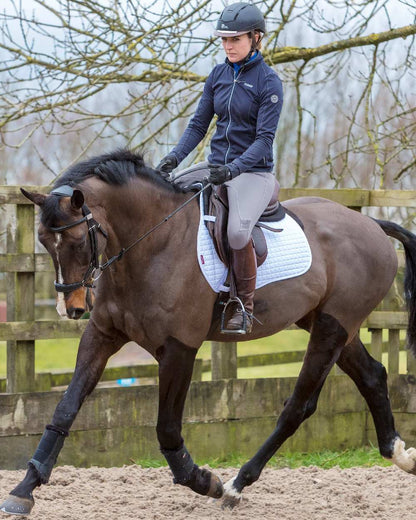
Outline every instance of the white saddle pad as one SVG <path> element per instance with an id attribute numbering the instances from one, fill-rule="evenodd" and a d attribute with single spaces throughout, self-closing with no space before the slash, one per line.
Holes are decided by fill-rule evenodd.
<path id="1" fill-rule="evenodd" d="M 303 231 L 299 225 L 293 218 L 286 214 L 284 219 L 275 223 L 267 222 L 267 226 L 277 229 L 282 229 L 282 232 L 273 232 L 263 228 L 268 248 L 268 254 L 264 263 L 258 268 L 256 284 L 257 289 L 273 282 L 300 276 L 309 270 L 312 260 L 312 256 L 309 244 Z M 200 268 L 211 288 L 216 292 L 229 291 L 229 288 L 224 286 L 227 276 L 228 270 L 219 258 L 204 221 L 213 219 L 203 214 L 203 202 L 201 197 L 200 203 L 201 215 L 198 232 L 197 249 Z"/>

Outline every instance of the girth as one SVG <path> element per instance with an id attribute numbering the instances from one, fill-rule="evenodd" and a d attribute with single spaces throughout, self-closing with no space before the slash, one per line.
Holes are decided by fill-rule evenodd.
<path id="1" fill-rule="evenodd" d="M 228 267 L 229 265 L 229 247 L 227 236 L 228 210 L 229 211 L 227 190 L 225 185 L 213 186 L 211 190 L 204 191 L 204 214 L 206 218 L 206 224 L 218 255 L 222 262 Z M 252 239 L 256 254 L 257 260 L 257 266 L 262 265 L 267 257 L 267 243 L 262 228 L 268 229 L 274 232 L 281 231 L 267 226 L 266 222 L 277 222 L 283 219 L 286 214 L 286 209 L 278 202 L 279 187 L 276 182 L 274 191 L 270 201 L 267 207 L 261 216 L 258 223 L 254 226 L 252 234 Z"/>

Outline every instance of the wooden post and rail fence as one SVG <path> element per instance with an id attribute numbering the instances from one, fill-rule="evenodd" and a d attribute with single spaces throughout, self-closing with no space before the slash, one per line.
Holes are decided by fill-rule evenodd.
<path id="1" fill-rule="evenodd" d="M 7 322 L 0 324 L 0 341 L 7 341 L 7 381 L 0 381 L 0 391 L 10 393 L 44 390 L 67 384 L 71 374 L 35 374 L 35 343 L 36 339 L 79 338 L 87 324 L 85 320 L 76 321 L 63 319 L 49 320 L 35 320 L 35 275 L 39 273 L 52 270 L 52 264 L 48 253 L 35 253 L 35 206 L 22 196 L 18 186 L 0 186 L 0 205 L 11 205 L 15 207 L 15 225 L 7 229 L 7 252 L 0 255 L 0 273 L 7 273 Z M 281 189 L 281 200 L 302 196 L 323 196 L 358 210 L 364 207 L 416 207 L 416 191 L 343 189 L 334 190 L 324 189 L 293 189 Z M 212 357 L 210 361 L 197 360 L 194 378 L 199 379 L 202 371 L 212 371 L 212 380 L 237 378 L 237 368 L 256 364 L 273 364 L 302 361 L 304 352 L 265 354 L 243 358 L 238 359 L 236 344 L 212 342 Z M 382 337 L 383 328 L 388 330 L 388 372 L 399 373 L 400 330 L 406 328 L 407 316 L 405 312 L 374 311 L 362 326 L 372 331 L 371 352 L 376 359 L 381 359 L 383 346 Z M 122 377 L 157 377 L 157 366 L 139 366 L 107 369 L 102 380 L 116 379 Z M 416 373 L 413 359 L 408 355 L 408 372 Z M 35 191 L 48 192 L 49 187 L 32 187 Z M 398 250 L 399 260 L 403 265 L 403 252 Z"/>
<path id="2" fill-rule="evenodd" d="M 4 205 L 15 212 L 13 223 L 7 230 L 7 251 L 0 253 L 0 272 L 7 282 L 7 321 L 0 324 L 0 341 L 7 341 L 7 378 L 0 381 L 0 467 L 12 469 L 24 468 L 38 441 L 73 373 L 67 372 L 35 373 L 35 341 L 41 339 L 79 338 L 86 326 L 87 320 L 74 321 L 65 319 L 45 320 L 35 319 L 35 278 L 37 274 L 52 271 L 51 261 L 46 252 L 38 253 L 35 249 L 35 207 L 24 198 L 17 186 L 1 186 L 0 191 L 0 209 Z M 305 351 L 282 352 L 238 356 L 236 343 L 212 343 L 210 360 L 197 359 L 194 375 L 184 413 L 184 435 L 194 457 L 221 457 L 233 452 L 250 456 L 271 432 L 287 398 L 293 390 L 296 378 L 290 377 L 251 379 L 237 379 L 238 368 L 301 362 Z M 72 428 L 58 462 L 80 466 L 128 464 L 137 459 L 161 457 L 155 433 L 157 414 L 158 390 L 154 384 L 124 387 L 103 383 L 85 402 Z M 363 446 L 376 441 L 374 429 L 366 404 L 349 378 L 333 372 L 337 377 L 329 377 L 321 394 L 317 411 L 284 446 L 286 450 L 305 451 Z M 399 430 L 407 442 L 416 442 L 416 429 L 412 423 L 416 409 L 416 363 L 404 350 L 400 333 L 407 325 L 407 312 L 378 310 L 371 314 L 363 325 L 371 331 L 371 353 L 378 360 L 387 351 L 390 399 Z M 281 189 L 281 200 L 301 196 L 323 196 L 358 210 L 365 207 L 415 208 L 416 191 Z M 122 378 L 157 379 L 157 364 L 107 368 L 101 381 L 113 381 Z M 203 372 L 211 372 L 212 381 L 201 381 Z M 33 187 L 34 191 L 49 192 L 47 187 Z M 403 267 L 403 251 L 398 250 L 399 260 Z M 388 330 L 388 341 L 383 341 L 383 330 Z M 402 369 L 399 375 L 399 355 Z M 407 361 L 403 370 L 403 357 Z"/>

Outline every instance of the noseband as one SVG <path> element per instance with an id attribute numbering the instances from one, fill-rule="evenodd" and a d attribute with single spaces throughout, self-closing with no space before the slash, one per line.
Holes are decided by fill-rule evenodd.
<path id="1" fill-rule="evenodd" d="M 100 267 L 99 260 L 97 235 L 97 231 L 101 232 L 106 239 L 109 235 L 103 230 L 101 226 L 93 217 L 91 212 L 86 204 L 83 204 L 82 209 L 83 218 L 63 226 L 49 228 L 51 231 L 59 233 L 65 230 L 70 229 L 85 222 L 87 223 L 91 254 L 89 265 L 81 281 L 72 283 L 62 283 L 54 282 L 55 290 L 58 292 L 68 293 L 76 290 L 82 287 L 92 288 L 94 280 L 92 276 L 95 270 Z M 55 189 L 51 193 L 60 197 L 67 196 L 71 197 L 73 193 L 73 189 L 70 185 L 65 185 Z"/>

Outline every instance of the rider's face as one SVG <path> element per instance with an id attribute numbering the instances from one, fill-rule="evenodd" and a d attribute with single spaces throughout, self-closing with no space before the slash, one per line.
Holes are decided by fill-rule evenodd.
<path id="1" fill-rule="evenodd" d="M 238 35 L 240 36 L 228 37 L 222 37 L 222 44 L 228 59 L 231 63 L 236 63 L 244 59 L 249 53 L 251 49 L 251 39 L 248 34 Z"/>

